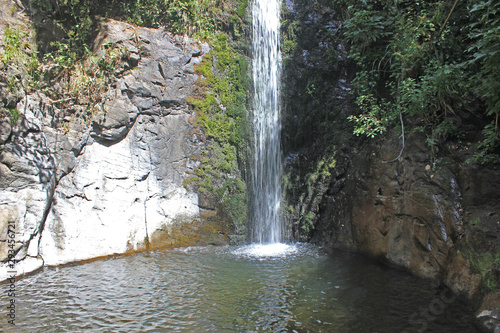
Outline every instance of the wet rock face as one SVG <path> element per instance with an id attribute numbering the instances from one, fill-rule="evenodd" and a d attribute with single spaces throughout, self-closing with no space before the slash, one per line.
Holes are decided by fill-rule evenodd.
<path id="1" fill-rule="evenodd" d="M 353 238 L 359 249 L 376 257 L 406 268 L 423 277 L 437 278 L 445 266 L 450 250 L 458 239 L 462 223 L 460 201 L 460 193 L 455 179 L 449 169 L 431 170 L 430 155 L 419 136 L 407 139 L 406 152 L 399 161 L 390 162 L 399 152 L 398 142 L 389 140 L 381 142 L 370 147 L 371 155 L 358 154 L 353 159 L 353 163 L 356 167 L 356 173 L 353 178 L 354 199 L 352 210 Z"/>
<path id="2" fill-rule="evenodd" d="M 430 167 L 430 154 L 420 138 L 407 139 L 404 155 L 398 161 L 391 161 L 398 155 L 400 147 L 398 139 L 373 142 L 361 149 L 353 151 L 342 178 L 333 180 L 331 187 L 338 187 L 338 190 L 331 193 L 334 200 L 324 202 L 322 206 L 322 215 L 335 211 L 343 211 L 342 217 L 336 222 L 330 222 L 320 219 L 319 224 L 321 228 L 336 227 L 340 232 L 333 233 L 327 242 L 331 245 L 344 244 L 349 248 L 363 252 L 388 263 L 407 268 L 419 276 L 437 279 L 446 265 L 448 254 L 459 237 L 462 223 L 460 201 L 461 195 L 456 182 L 450 170 L 433 171 Z"/>
<path id="3" fill-rule="evenodd" d="M 126 23 L 109 20 L 104 23 L 94 45 L 96 54 L 109 44 L 123 48 L 127 57 L 115 74 L 115 80 L 90 126 L 81 119 L 73 117 L 64 131 L 56 127 L 65 116 L 65 110 L 58 110 L 42 93 L 25 97 L 18 106 L 23 115 L 17 126 L 2 123 L 1 136 L 6 142 L 0 154 L 0 246 L 1 261 L 7 260 L 8 221 L 15 223 L 16 255 L 18 274 L 27 272 L 44 265 L 53 265 L 149 248 L 162 248 L 179 245 L 212 244 L 226 244 L 226 230 L 222 231 L 213 219 L 208 226 L 204 222 L 205 209 L 200 210 L 198 195 L 185 189 L 183 183 L 198 164 L 196 160 L 206 144 L 203 134 L 193 126 L 195 119 L 185 100 L 189 95 L 197 78 L 193 68 L 209 50 L 206 44 L 195 44 L 189 40 L 173 36 L 162 30 L 135 27 Z M 4 278 L 7 267 L 0 268 L 0 279 Z"/>
<path id="4" fill-rule="evenodd" d="M 482 304 L 476 313 L 476 317 L 481 327 L 487 332 L 492 332 L 496 333 L 500 332 L 500 292 L 499 292 L 486 296 Z"/>
<path id="5" fill-rule="evenodd" d="M 488 273 L 494 275 L 496 255 L 500 246 L 499 228 L 497 224 L 500 199 L 500 187 L 495 186 L 500 173 L 488 167 L 483 173 L 475 167 L 444 158 L 441 164 L 432 169 L 431 156 L 424 139 L 415 133 L 407 137 L 404 153 L 397 161 L 393 161 L 400 151 L 400 143 L 397 138 L 376 140 L 363 147 L 353 151 L 341 177 L 332 180 L 330 187 L 334 190 L 323 201 L 317 226 L 319 232 L 314 235 L 314 239 L 329 246 L 357 250 L 390 264 L 405 268 L 419 276 L 443 281 L 457 293 L 471 299 L 484 291 L 484 278 Z M 491 267 L 482 272 L 473 257 L 483 258 L 487 253 L 492 253 Z M 335 217 L 328 221 L 327 216 Z M 493 275 L 491 284 L 495 284 Z"/>
<path id="6" fill-rule="evenodd" d="M 478 320 L 486 331 L 493 332 L 500 331 L 498 316 L 498 292 L 500 249 L 500 187 L 498 183 L 500 169 L 493 167 L 480 167 L 460 162 L 459 156 L 451 155 L 443 158 L 436 168 L 431 167 L 431 156 L 424 139 L 415 133 L 407 136 L 405 151 L 398 160 L 392 161 L 399 153 L 400 143 L 397 138 L 377 139 L 361 148 L 354 148 L 346 162 L 336 166 L 338 176 L 332 178 L 329 191 L 323 198 L 313 240 L 328 247 L 341 248 L 362 252 L 388 264 L 406 268 L 415 275 L 443 282 L 456 294 L 471 300 L 476 305 L 482 304 L 477 314 Z M 489 296 L 482 300 L 484 294 Z"/>

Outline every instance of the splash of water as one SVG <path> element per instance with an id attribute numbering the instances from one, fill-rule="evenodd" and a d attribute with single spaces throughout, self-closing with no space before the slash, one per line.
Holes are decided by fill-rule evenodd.
<path id="1" fill-rule="evenodd" d="M 240 247 L 236 250 L 232 252 L 237 255 L 242 255 L 251 258 L 263 259 L 270 258 L 282 258 L 291 255 L 296 254 L 299 250 L 296 244 L 271 243 L 269 244 L 253 244 L 247 245 Z"/>
<path id="2" fill-rule="evenodd" d="M 260 243 L 277 243 L 281 241 L 282 228 L 280 221 L 281 182 L 282 165 L 281 161 L 280 140 L 281 125 L 280 118 L 280 98 L 279 87 L 281 64 L 281 54 L 279 48 L 280 10 L 280 0 L 254 0 L 253 11 L 253 67 L 254 95 L 253 113 L 254 137 L 254 164 L 252 172 L 253 178 L 253 224 L 252 241 Z"/>

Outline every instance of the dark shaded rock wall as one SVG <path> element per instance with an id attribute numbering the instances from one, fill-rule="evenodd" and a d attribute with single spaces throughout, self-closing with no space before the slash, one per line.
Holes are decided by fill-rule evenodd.
<path id="1" fill-rule="evenodd" d="M 352 72 L 341 30 L 342 22 L 332 7 L 320 1 L 297 1 L 288 3 L 289 11 L 285 16 L 285 28 L 296 31 L 287 45 L 295 46 L 284 62 L 284 136 L 286 201 L 285 216 L 295 239 L 312 241 L 327 247 L 361 252 L 389 265 L 403 268 L 418 276 L 439 281 L 478 307 L 487 293 L 489 300 L 496 299 L 500 285 L 500 168 L 496 166 L 481 166 L 464 162 L 473 155 L 475 142 L 447 141 L 440 145 L 438 154 L 428 147 L 424 135 L 411 131 L 413 120 L 407 119 L 404 148 L 398 159 L 402 146 L 401 135 L 391 131 L 374 139 L 361 139 L 352 135 L 352 126 L 346 119 L 349 114 L 356 114 L 357 109 L 349 92 Z M 498 305 L 491 301 L 481 307 L 481 324 L 491 332 L 498 324 Z"/>
<path id="2" fill-rule="evenodd" d="M 352 151 L 340 178 L 332 179 L 330 189 L 322 198 L 312 240 L 329 248 L 340 248 L 361 252 L 387 264 L 404 268 L 418 276 L 439 281 L 475 304 L 479 304 L 485 294 L 495 295 L 498 291 L 500 236 L 500 188 L 498 184 L 500 169 L 496 167 L 480 167 L 463 163 L 463 159 L 453 160 L 454 156 L 444 157 L 435 169 L 431 167 L 430 151 L 425 144 L 425 137 L 411 133 L 407 138 L 404 152 L 398 160 L 390 162 L 399 152 L 400 140 L 390 135 L 375 140 Z M 481 321 L 493 327 L 499 323 L 497 318 L 482 318 L 489 313 L 493 315 L 498 309 L 497 305 L 482 314 Z"/>

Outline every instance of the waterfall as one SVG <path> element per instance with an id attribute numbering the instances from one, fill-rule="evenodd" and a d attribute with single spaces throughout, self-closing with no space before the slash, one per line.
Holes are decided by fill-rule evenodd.
<path id="1" fill-rule="evenodd" d="M 262 243 L 278 243 L 281 239 L 280 207 L 281 195 L 281 176 L 282 170 L 280 144 L 280 133 L 281 129 L 280 116 L 280 102 L 279 89 L 281 62 L 281 56 L 279 48 L 280 10 L 280 0 L 254 0 L 253 9 L 253 72 L 254 92 L 253 115 L 254 143 L 254 163 L 252 172 L 253 188 L 253 222 L 252 241 Z"/>

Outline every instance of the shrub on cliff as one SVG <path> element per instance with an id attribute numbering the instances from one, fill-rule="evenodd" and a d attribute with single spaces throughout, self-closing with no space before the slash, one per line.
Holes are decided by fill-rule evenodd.
<path id="1" fill-rule="evenodd" d="M 482 163 L 500 163 L 500 133 L 499 128 L 500 98 L 498 94 L 500 78 L 500 33 L 498 17 L 500 10 L 500 2 L 489 0 L 469 0 L 460 4 L 456 1 L 383 1 L 331 0 L 345 15 L 344 33 L 350 44 L 350 56 L 357 66 L 357 73 L 354 82 L 356 100 L 360 113 L 349 117 L 356 125 L 355 134 L 372 137 L 385 131 L 388 127 L 399 126 L 403 118 L 411 119 L 416 128 L 425 132 L 434 157 L 440 142 L 449 138 L 458 139 L 466 137 L 470 133 L 482 128 L 483 138 L 473 158 Z"/>

